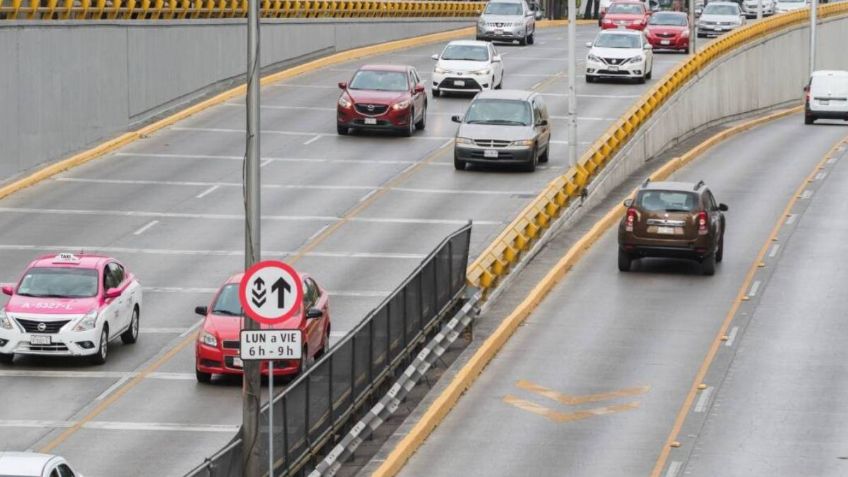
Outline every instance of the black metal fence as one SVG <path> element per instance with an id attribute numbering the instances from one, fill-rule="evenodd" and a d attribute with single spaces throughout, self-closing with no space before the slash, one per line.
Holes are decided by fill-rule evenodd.
<path id="1" fill-rule="evenodd" d="M 412 273 L 401 285 L 323 357 L 274 399 L 274 475 L 293 475 L 307 470 L 308 465 L 335 437 L 347 431 L 356 416 L 384 391 L 384 385 L 402 363 L 412 355 L 425 338 L 460 300 L 464 291 L 470 241 L 471 227 L 470 223 L 446 238 Z M 231 443 L 190 472 L 187 476 L 241 477 L 242 441 L 238 435 Z M 262 474 L 268 475 L 268 425 L 262 427 L 260 441 Z M 268 423 L 268 408 L 268 404 L 261 410 L 260 423 Z"/>

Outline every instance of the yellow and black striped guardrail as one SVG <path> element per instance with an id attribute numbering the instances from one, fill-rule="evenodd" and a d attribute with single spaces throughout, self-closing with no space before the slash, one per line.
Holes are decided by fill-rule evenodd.
<path id="1" fill-rule="evenodd" d="M 467 278 L 469 285 L 479 288 L 485 293 L 495 287 L 558 216 L 574 200 L 579 197 L 589 180 L 600 172 L 621 148 L 662 104 L 687 81 L 717 58 L 751 41 L 781 29 L 809 22 L 809 8 L 795 12 L 777 15 L 766 20 L 754 23 L 721 37 L 667 74 L 599 138 L 580 159 L 577 166 L 571 168 L 563 175 L 550 182 L 545 188 L 505 229 L 478 257 L 467 269 Z M 818 7 L 819 19 L 848 14 L 848 2 Z"/>
<path id="2" fill-rule="evenodd" d="M 247 0 L 0 0 L 0 19 L 17 20 L 127 20 L 246 18 L 248 5 Z M 261 0 L 260 12 L 261 18 L 310 18 L 457 17 L 475 17 L 481 13 L 487 2 L 437 0 L 423 1 L 277 0 Z"/>

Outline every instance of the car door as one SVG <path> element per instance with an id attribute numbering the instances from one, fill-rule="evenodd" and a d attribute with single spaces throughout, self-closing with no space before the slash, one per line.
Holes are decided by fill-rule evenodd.
<path id="1" fill-rule="evenodd" d="M 119 329 L 124 330 L 129 327 L 132 313 L 132 301 L 127 288 L 127 279 L 126 272 L 123 266 L 116 262 L 110 262 L 108 267 L 112 276 L 113 283 L 115 283 L 117 288 L 122 290 L 122 294 L 116 298 L 119 321 Z"/>
<path id="2" fill-rule="evenodd" d="M 413 119 L 417 121 L 424 113 L 425 104 L 424 97 L 426 93 L 416 91 L 416 87 L 420 84 L 420 80 L 415 69 L 409 69 L 408 74 L 411 96 L 412 97 L 416 115 L 417 116 Z"/>
<path id="3" fill-rule="evenodd" d="M 113 288 L 117 288 L 119 284 L 115 282 L 108 262 L 103 268 L 101 280 L 102 288 L 101 292 L 103 299 L 100 315 L 104 317 L 109 326 L 109 336 L 110 340 L 117 333 L 122 329 L 120 311 L 119 301 L 121 297 L 111 298 L 106 297 L 106 292 Z"/>
<path id="4" fill-rule="evenodd" d="M 546 108 L 540 96 L 537 95 L 532 98 L 532 105 L 534 121 L 534 127 L 537 144 L 540 144 L 538 151 L 540 155 L 548 147 L 550 139 L 550 126 Z"/>
<path id="5" fill-rule="evenodd" d="M 723 215 L 719 208 L 718 204 L 710 190 L 706 190 L 704 195 L 705 201 L 705 209 L 709 211 L 710 219 L 713 228 L 716 232 L 716 241 L 720 238 L 724 231 L 724 226 Z"/>

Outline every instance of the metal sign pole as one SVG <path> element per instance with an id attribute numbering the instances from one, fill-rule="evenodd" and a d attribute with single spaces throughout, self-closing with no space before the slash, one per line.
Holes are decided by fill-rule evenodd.
<path id="1" fill-rule="evenodd" d="M 757 20 L 761 20 L 763 17 L 763 0 L 758 0 Z"/>
<path id="2" fill-rule="evenodd" d="M 695 14 L 695 0 L 689 0 L 689 10 L 688 14 L 690 26 L 689 44 L 689 48 L 690 52 L 694 55 L 697 51 L 697 28 Z"/>
<path id="3" fill-rule="evenodd" d="M 810 26 L 811 30 L 810 41 L 810 76 L 815 71 L 816 59 L 816 39 L 817 17 L 818 0 L 812 0 L 810 14 L 811 24 Z"/>
<path id="4" fill-rule="evenodd" d="M 244 168 L 245 236 L 245 270 L 260 261 L 260 171 L 259 167 L 260 149 L 260 111 L 259 107 L 260 99 L 259 80 L 260 73 L 259 0 L 248 0 L 247 45 L 246 152 Z M 260 476 L 259 417 L 261 400 L 260 361 L 244 361 L 243 391 L 243 418 L 242 433 L 243 445 L 242 468 L 244 477 L 256 477 Z M 247 317 L 243 321 L 244 330 L 256 330 L 260 328 L 259 323 Z"/>
<path id="5" fill-rule="evenodd" d="M 574 168 L 577 163 L 577 116 L 576 77 L 576 0 L 568 0 L 568 40 L 569 44 L 568 61 L 568 85 L 569 91 L 568 102 L 569 132 L 568 130 L 569 153 L 569 165 Z"/>
<path id="6" fill-rule="evenodd" d="M 274 387 L 274 367 L 273 360 L 268 360 L 269 386 L 269 416 L 268 421 L 269 430 L 268 434 L 269 444 L 269 476 L 274 477 L 274 461 L 273 428 L 273 409 Z"/>

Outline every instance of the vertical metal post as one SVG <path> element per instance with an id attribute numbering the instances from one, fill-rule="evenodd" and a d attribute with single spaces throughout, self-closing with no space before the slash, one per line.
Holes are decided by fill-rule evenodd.
<path id="1" fill-rule="evenodd" d="M 569 126 L 568 133 L 569 165 L 574 168 L 577 163 L 577 148 L 578 144 L 577 135 L 577 107 L 576 84 L 576 70 L 577 66 L 576 57 L 576 12 L 577 14 L 576 0 L 568 0 L 568 41 L 569 45 L 568 60 L 568 118 Z"/>
<path id="2" fill-rule="evenodd" d="M 247 46 L 246 153 L 244 168 L 245 238 L 245 270 L 260 260 L 260 171 L 259 167 L 260 153 L 260 114 L 259 105 L 260 101 L 259 78 L 260 73 L 259 8 L 259 0 L 248 0 Z M 259 426 L 260 396 L 261 398 L 260 362 L 251 360 L 244 363 L 243 395 L 243 415 L 242 436 L 244 448 L 242 459 L 243 476 L 248 477 L 258 477 L 260 473 Z M 259 330 L 259 323 L 246 317 L 243 321 L 245 330 Z"/>
<path id="3" fill-rule="evenodd" d="M 817 16 L 818 0 L 812 0 L 810 11 L 810 17 L 811 21 L 810 28 L 810 76 L 815 71 L 816 65 L 816 42 L 817 20 Z"/>
<path id="4" fill-rule="evenodd" d="M 269 360 L 268 365 L 269 397 L 268 420 L 268 424 L 269 430 L 268 434 L 269 462 L 269 476 L 274 477 L 274 453 L 273 451 L 274 447 L 273 442 L 274 434 L 273 417 L 274 395 L 274 365 L 273 360 Z"/>
<path id="5" fill-rule="evenodd" d="M 689 45 L 689 52 L 694 55 L 697 51 L 697 27 L 695 15 L 695 0 L 689 0 L 689 10 L 688 14 L 690 26 Z"/>
<path id="6" fill-rule="evenodd" d="M 757 19 L 757 20 L 761 20 L 763 17 L 763 0 L 758 0 Z"/>

